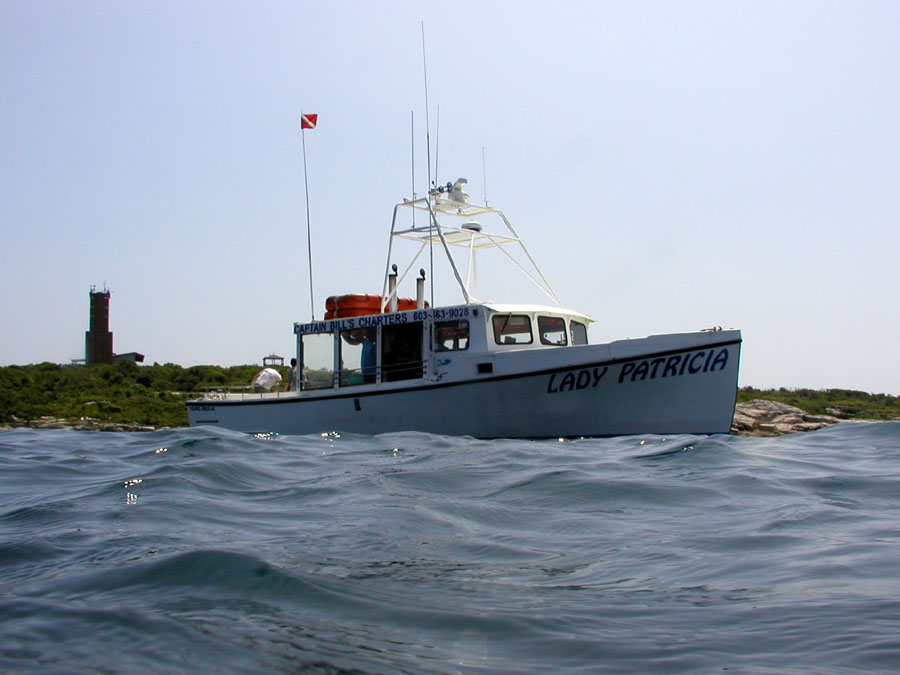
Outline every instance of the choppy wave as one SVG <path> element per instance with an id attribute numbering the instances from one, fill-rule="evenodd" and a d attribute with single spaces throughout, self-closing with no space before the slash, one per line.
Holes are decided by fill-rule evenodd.
<path id="1" fill-rule="evenodd" d="M 744 672 L 834 672 L 900 669 L 900 423 L 844 424 L 807 434 L 765 439 L 716 436 L 652 436 L 562 441 L 479 440 L 419 434 L 254 437 L 210 428 L 131 434 L 17 430 L 0 432 L 0 670 L 88 672 L 278 671 L 345 672 Z"/>

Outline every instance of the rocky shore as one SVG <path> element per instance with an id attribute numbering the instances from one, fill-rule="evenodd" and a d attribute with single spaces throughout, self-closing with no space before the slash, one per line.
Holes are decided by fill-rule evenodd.
<path id="1" fill-rule="evenodd" d="M 77 420 L 68 420 L 45 415 L 33 420 L 21 420 L 12 414 L 6 424 L 0 424 L 0 429 L 20 428 L 41 429 L 58 429 L 115 432 L 145 432 L 158 430 L 154 427 L 132 423 L 116 423 L 106 422 L 87 417 L 83 417 Z"/>
<path id="2" fill-rule="evenodd" d="M 840 417 L 841 411 L 835 410 L 836 415 L 813 415 L 797 407 L 770 400 L 756 399 L 746 402 L 737 404 L 731 428 L 732 435 L 749 436 L 776 436 L 791 433 L 812 431 L 841 422 L 851 421 Z M 84 416 L 76 421 L 47 416 L 31 420 L 21 420 L 11 415 L 7 422 L 0 425 L 0 429 L 20 428 L 41 429 L 60 429 L 117 432 L 146 432 L 158 430 L 152 426 L 130 423 L 111 423 Z"/>
<path id="3" fill-rule="evenodd" d="M 737 403 L 731 429 L 732 435 L 751 436 L 776 436 L 791 433 L 814 431 L 840 422 L 853 421 L 868 421 L 866 420 L 850 420 L 836 416 L 841 414 L 840 410 L 833 410 L 834 415 L 814 415 L 794 406 L 770 400 L 754 399 L 749 402 Z"/>

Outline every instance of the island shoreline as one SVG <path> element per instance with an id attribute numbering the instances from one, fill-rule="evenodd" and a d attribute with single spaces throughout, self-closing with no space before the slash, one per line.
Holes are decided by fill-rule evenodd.
<path id="1" fill-rule="evenodd" d="M 245 388 L 261 366 L 250 364 L 230 367 L 210 366 L 183 367 L 175 364 L 137 365 L 133 363 L 81 366 L 42 363 L 29 365 L 0 367 L 0 429 L 31 428 L 118 432 L 145 432 L 188 427 L 186 404 L 210 389 Z M 757 389 L 745 386 L 737 390 L 737 402 L 731 428 L 731 434 L 743 436 L 775 436 L 783 434 L 812 431 L 846 421 L 886 421 L 900 419 L 900 397 L 841 389 L 814 390 L 808 389 Z"/>

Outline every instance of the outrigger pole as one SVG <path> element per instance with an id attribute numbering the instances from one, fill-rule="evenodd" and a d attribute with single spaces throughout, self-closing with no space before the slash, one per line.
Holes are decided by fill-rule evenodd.
<path id="1" fill-rule="evenodd" d="M 303 114 L 301 110 L 300 120 L 304 176 L 304 182 L 306 202 L 307 235 L 308 237 L 308 259 L 311 320 L 315 322 L 315 310 L 313 286 L 313 272 L 311 248 L 311 230 L 309 201 L 306 158 L 305 145 L 305 129 L 315 129 L 317 122 L 317 114 Z"/>

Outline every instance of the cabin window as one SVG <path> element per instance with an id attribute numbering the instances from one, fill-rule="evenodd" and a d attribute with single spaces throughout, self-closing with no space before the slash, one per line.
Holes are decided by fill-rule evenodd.
<path id="1" fill-rule="evenodd" d="M 423 322 L 410 322 L 412 323 L 382 326 L 381 333 L 381 349 L 382 381 L 387 382 L 419 378 L 423 376 L 422 350 L 423 346 Z"/>
<path id="2" fill-rule="evenodd" d="M 334 333 L 303 334 L 301 343 L 302 359 L 300 385 L 301 390 L 325 389 L 334 387 Z"/>
<path id="3" fill-rule="evenodd" d="M 467 350 L 469 339 L 469 324 L 468 320 L 458 320 L 456 321 L 435 322 L 433 325 L 434 345 L 434 351 L 450 351 Z"/>
<path id="4" fill-rule="evenodd" d="M 547 345 L 567 345 L 567 340 L 565 320 L 563 318 L 555 317 L 538 316 L 538 326 L 541 343 Z"/>
<path id="5" fill-rule="evenodd" d="M 587 332 L 587 328 L 585 324 L 574 320 L 570 321 L 570 327 L 572 338 L 572 345 L 588 345 Z"/>
<path id="6" fill-rule="evenodd" d="M 349 330 L 341 330 L 339 343 L 341 368 L 340 373 L 340 386 L 342 387 L 375 382 L 376 364 L 376 328 L 358 328 Z"/>
<path id="7" fill-rule="evenodd" d="M 495 342 L 498 344 L 527 344 L 533 341 L 530 318 L 526 315 L 494 315 L 492 319 Z"/>

